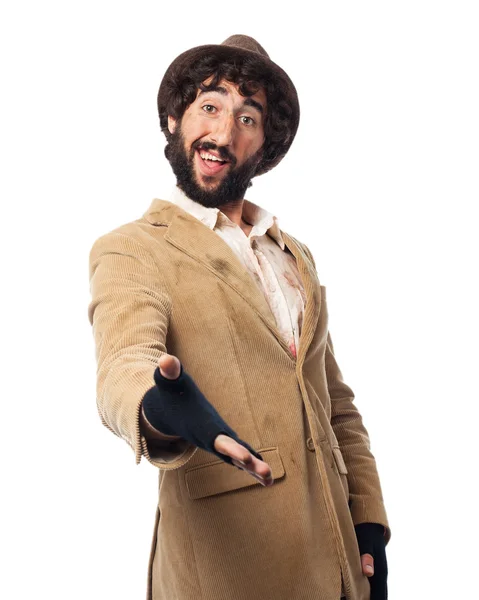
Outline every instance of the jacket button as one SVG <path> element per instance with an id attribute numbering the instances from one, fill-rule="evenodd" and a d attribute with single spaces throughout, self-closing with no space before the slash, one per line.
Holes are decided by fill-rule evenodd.
<path id="1" fill-rule="evenodd" d="M 310 450 L 312 452 L 316 451 L 315 450 L 313 439 L 311 437 L 307 439 L 306 443 L 308 450 Z"/>

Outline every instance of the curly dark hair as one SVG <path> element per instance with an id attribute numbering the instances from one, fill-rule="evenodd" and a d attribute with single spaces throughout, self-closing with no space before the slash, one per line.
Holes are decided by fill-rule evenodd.
<path id="1" fill-rule="evenodd" d="M 222 79 L 237 85 L 240 93 L 244 96 L 252 96 L 262 87 L 266 93 L 267 107 L 264 125 L 265 140 L 263 148 L 263 157 L 256 170 L 255 175 L 265 173 L 277 164 L 287 152 L 295 136 L 299 122 L 299 106 L 294 86 L 284 71 L 274 64 L 274 71 L 260 55 L 256 56 L 252 53 L 245 55 L 228 46 L 215 46 L 213 52 L 205 52 L 202 46 L 182 54 L 170 66 L 166 73 L 158 94 L 158 107 L 161 129 L 169 142 L 171 135 L 168 129 L 168 114 L 177 120 L 181 119 L 186 109 L 196 99 L 198 90 L 207 90 L 216 87 Z M 203 82 L 213 76 L 209 85 L 205 86 Z M 193 55 L 196 49 L 198 56 Z"/>

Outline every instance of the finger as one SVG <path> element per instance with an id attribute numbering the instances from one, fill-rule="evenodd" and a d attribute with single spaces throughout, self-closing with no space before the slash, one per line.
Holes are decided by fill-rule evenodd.
<path id="1" fill-rule="evenodd" d="M 246 468 L 244 464 L 232 458 L 232 463 L 239 468 L 243 470 L 250 475 L 259 481 L 265 487 L 273 485 L 274 481 L 271 473 L 265 476 L 260 475 L 256 471 Z"/>
<path id="2" fill-rule="evenodd" d="M 261 482 L 265 482 L 266 486 L 273 484 L 272 473 L 270 466 L 265 462 L 252 455 L 245 447 L 226 435 L 220 434 L 215 440 L 215 450 L 230 457 L 235 464 L 257 478 Z"/>
<path id="3" fill-rule="evenodd" d="M 215 449 L 219 452 L 228 456 L 232 459 L 234 459 L 241 463 L 244 468 L 257 472 L 261 475 L 266 477 L 269 473 L 269 468 L 264 461 L 262 461 L 253 456 L 247 448 L 229 436 L 220 433 L 216 438 L 214 443 Z"/>
<path id="4" fill-rule="evenodd" d="M 246 469 L 242 464 L 232 459 L 232 463 L 236 466 L 255 479 L 265 487 L 268 487 L 274 484 L 274 480 L 271 474 L 263 477 L 253 470 Z"/>
<path id="5" fill-rule="evenodd" d="M 178 358 L 172 355 L 165 354 L 160 357 L 159 362 L 159 367 L 161 375 L 169 379 L 176 379 L 179 377 L 181 370 L 181 364 Z"/>
<path id="6" fill-rule="evenodd" d="M 374 559 L 371 554 L 367 553 L 361 555 L 361 560 L 362 570 L 363 574 L 369 577 L 373 575 L 374 575 Z"/>

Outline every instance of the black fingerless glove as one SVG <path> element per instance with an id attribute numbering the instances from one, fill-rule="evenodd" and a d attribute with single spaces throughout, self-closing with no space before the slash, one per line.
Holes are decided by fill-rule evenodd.
<path id="1" fill-rule="evenodd" d="M 360 555 L 368 553 L 374 558 L 374 575 L 368 578 L 370 583 L 371 591 L 370 600 L 387 600 L 388 595 L 387 590 L 387 579 L 388 571 L 385 547 L 384 527 L 376 523 L 362 523 L 355 526 L 356 533 Z"/>
<path id="2" fill-rule="evenodd" d="M 173 380 L 163 377 L 158 366 L 155 370 L 154 377 L 156 385 L 146 392 L 142 402 L 144 414 L 151 425 L 166 435 L 174 435 L 179 436 L 193 444 L 216 455 L 227 463 L 232 464 L 231 458 L 215 450 L 214 441 L 219 434 L 224 434 L 232 438 L 247 449 L 253 455 L 262 460 L 262 456 L 253 449 L 245 442 L 238 438 L 237 434 L 228 426 L 215 409 L 208 401 L 182 366 L 179 377 Z"/>

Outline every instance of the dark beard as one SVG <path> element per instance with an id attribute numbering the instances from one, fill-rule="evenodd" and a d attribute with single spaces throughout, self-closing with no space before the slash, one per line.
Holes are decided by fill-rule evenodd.
<path id="1" fill-rule="evenodd" d="M 220 147 L 210 142 L 201 142 L 197 139 L 193 144 L 188 156 L 185 150 L 184 139 L 181 129 L 181 121 L 179 121 L 174 132 L 171 136 L 168 144 L 165 149 L 165 155 L 169 161 L 177 180 L 177 184 L 189 198 L 208 208 L 214 208 L 243 199 L 246 191 L 252 184 L 251 180 L 254 176 L 258 164 L 263 156 L 261 149 L 252 156 L 240 167 L 235 168 L 236 160 L 225 147 Z M 216 150 L 221 157 L 230 161 L 229 171 L 214 190 L 204 189 L 197 183 L 194 172 L 194 157 L 198 147 L 208 150 Z M 206 184 L 214 178 L 205 177 Z"/>

